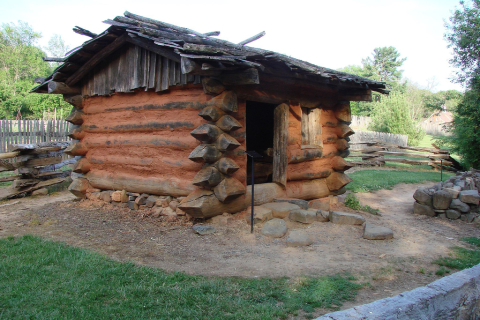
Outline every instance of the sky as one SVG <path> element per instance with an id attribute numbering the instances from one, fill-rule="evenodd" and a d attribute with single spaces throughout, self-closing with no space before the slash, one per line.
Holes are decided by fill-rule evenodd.
<path id="1" fill-rule="evenodd" d="M 269 0 L 217 1 L 207 0 L 147 1 L 117 0 L 113 1 L 95 0 L 66 0 L 53 2 L 33 0 L 0 0 L 0 23 L 24 21 L 30 24 L 34 30 L 42 34 L 39 45 L 46 47 L 49 38 L 58 33 L 72 49 L 90 38 L 75 34 L 71 28 L 78 26 L 99 34 L 109 27 L 101 21 L 120 15 L 127 11 L 201 32 L 221 31 L 219 38 L 237 43 L 262 31 L 267 32 L 264 37 L 250 44 L 251 46 L 278 52 L 328 68 L 336 69 L 351 65 L 361 65 L 361 60 L 371 55 L 376 47 L 394 46 L 406 60 L 403 65 L 403 77 L 423 88 L 431 88 L 435 91 L 452 89 L 463 90 L 460 85 L 450 82 L 455 70 L 448 63 L 452 53 L 444 39 L 445 23 L 459 5 L 459 0 L 315 0 L 273 1 Z"/>

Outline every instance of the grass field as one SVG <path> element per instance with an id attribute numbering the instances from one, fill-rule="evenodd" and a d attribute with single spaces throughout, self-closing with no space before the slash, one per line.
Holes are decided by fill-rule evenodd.
<path id="1" fill-rule="evenodd" d="M 194 276 L 181 273 L 168 273 L 155 268 L 137 266 L 132 263 L 120 263 L 95 253 L 31 236 L 19 238 L 0 239 L 0 319 L 7 319 L 175 319 L 284 319 L 291 315 L 296 315 L 301 309 L 307 315 L 320 307 L 337 307 L 347 300 L 352 300 L 362 286 L 353 282 L 351 277 L 338 275 L 313 278 L 275 278 L 247 279 L 235 277 L 214 277 Z"/>
<path id="2" fill-rule="evenodd" d="M 401 183 L 419 183 L 425 181 L 434 181 L 439 182 L 441 176 L 440 172 L 430 171 L 381 170 L 360 170 L 347 174 L 354 180 L 346 186 L 346 189 L 355 192 L 368 192 L 383 189 L 390 189 L 395 185 Z M 454 174 L 453 173 L 447 172 L 443 172 L 443 179 L 444 181 Z"/>

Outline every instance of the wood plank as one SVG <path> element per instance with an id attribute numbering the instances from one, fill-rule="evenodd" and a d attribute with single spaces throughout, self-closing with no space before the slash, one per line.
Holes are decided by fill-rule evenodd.
<path id="1" fill-rule="evenodd" d="M 60 183 L 66 180 L 66 178 L 55 178 L 53 179 L 47 180 L 39 182 L 39 183 L 34 186 L 19 190 L 20 189 L 6 188 L 1 188 L 0 191 L 0 200 L 6 199 L 24 193 L 33 191 L 41 188 Z"/>
<path id="2" fill-rule="evenodd" d="M 275 108 L 274 113 L 274 135 L 273 158 L 273 174 L 272 178 L 273 182 L 278 183 L 285 187 L 287 180 L 287 165 L 288 161 L 287 157 L 288 135 L 289 105 L 285 104 L 281 104 Z"/>
<path id="3" fill-rule="evenodd" d="M 151 52 L 149 52 L 150 57 L 149 62 L 148 70 L 149 72 L 147 87 L 145 88 L 150 89 L 156 88 L 155 87 L 155 81 L 157 77 L 156 73 L 157 69 L 157 56 L 155 53 Z"/>
<path id="4" fill-rule="evenodd" d="M 170 63 L 171 61 L 167 58 L 163 57 L 162 60 L 162 73 L 161 90 L 164 91 L 164 90 L 168 90 L 170 81 L 169 79 L 170 75 Z"/>
<path id="5" fill-rule="evenodd" d="M 74 74 L 69 77 L 65 83 L 69 86 L 73 86 L 87 74 L 91 70 L 111 54 L 126 43 L 126 40 L 130 37 L 126 34 L 119 37 L 112 42 L 97 53 L 77 70 Z"/>

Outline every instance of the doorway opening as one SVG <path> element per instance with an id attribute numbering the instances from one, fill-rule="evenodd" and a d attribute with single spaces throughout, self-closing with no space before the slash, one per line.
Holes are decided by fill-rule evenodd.
<path id="1" fill-rule="evenodd" d="M 246 101 L 246 147 L 248 151 L 255 151 L 264 157 L 256 160 L 255 158 L 255 184 L 262 183 L 272 182 L 273 159 L 271 155 L 268 155 L 268 149 L 273 149 L 274 139 L 274 111 L 277 105 L 273 104 L 251 101 Z M 250 157 L 247 157 L 247 184 L 251 185 L 251 171 L 252 161 Z"/>

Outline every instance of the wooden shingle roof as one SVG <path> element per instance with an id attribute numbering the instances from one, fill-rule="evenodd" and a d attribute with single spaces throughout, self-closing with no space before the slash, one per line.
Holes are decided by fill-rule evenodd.
<path id="1" fill-rule="evenodd" d="M 216 38 L 219 32 L 212 32 L 203 34 L 190 29 L 179 27 L 155 20 L 133 14 L 127 11 L 123 16 L 118 16 L 111 20 L 103 21 L 111 26 L 99 35 L 93 33 L 79 27 L 75 27 L 73 31 L 93 38 L 68 53 L 65 58 L 61 59 L 62 63 L 54 72 L 30 91 L 40 93 L 49 93 L 48 84 L 53 81 L 62 82 L 71 87 L 75 86 L 97 66 L 119 49 L 129 43 L 159 55 L 179 64 L 183 75 L 196 76 L 215 76 L 223 74 L 236 74 L 240 73 L 249 78 L 248 83 L 252 84 L 259 83 L 259 74 L 267 74 L 278 77 L 300 79 L 307 82 L 336 88 L 370 90 L 382 93 L 387 93 L 385 83 L 322 67 L 281 54 L 271 51 L 251 47 L 244 45 L 264 34 L 262 34 L 237 44 Z"/>

